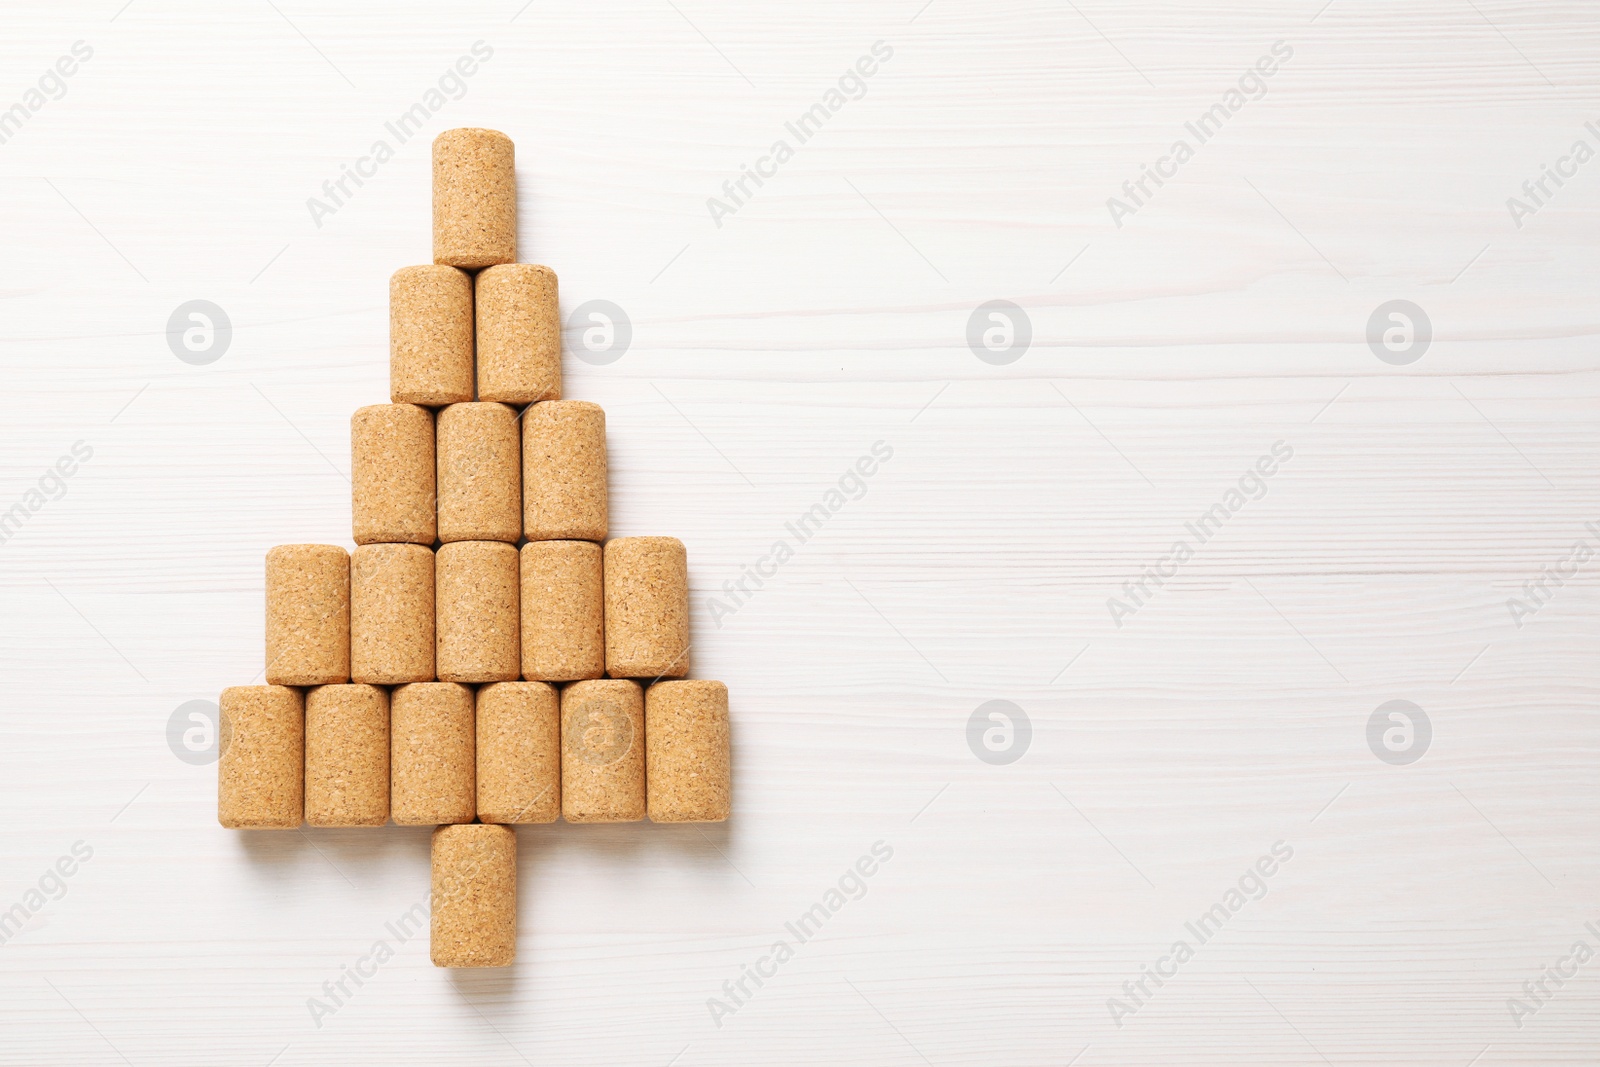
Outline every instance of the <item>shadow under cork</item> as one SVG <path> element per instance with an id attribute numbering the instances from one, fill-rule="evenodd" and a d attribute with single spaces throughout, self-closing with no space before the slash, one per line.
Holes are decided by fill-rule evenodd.
<path id="1" fill-rule="evenodd" d="M 726 866 L 733 833 L 732 818 L 718 823 L 654 823 L 646 819 L 629 822 L 601 823 L 569 823 L 562 819 L 552 823 L 519 825 L 519 873 L 525 856 L 535 852 L 550 862 L 577 856 L 588 864 L 607 869 L 632 869 L 653 857 L 679 859 L 686 857 L 703 863 Z"/>
<path id="2" fill-rule="evenodd" d="M 358 889 L 372 887 L 406 869 L 415 869 L 419 862 L 424 873 L 428 868 L 432 827 L 397 826 L 390 824 L 380 827 L 332 828 L 301 827 L 293 830 L 240 830 L 233 835 L 251 865 L 274 881 L 303 876 L 305 872 L 318 869 Z M 423 883 L 418 892 L 427 890 Z"/>
<path id="3" fill-rule="evenodd" d="M 240 829 L 228 831 L 229 837 L 242 852 L 256 873 L 275 883 L 288 883 L 291 878 L 299 878 L 305 871 L 324 864 L 296 830 L 276 830 Z"/>
<path id="4" fill-rule="evenodd" d="M 733 835 L 733 817 L 721 822 L 709 823 L 647 823 L 653 834 L 661 843 L 683 855 L 694 857 L 707 861 L 726 862 Z"/>
<path id="5" fill-rule="evenodd" d="M 695 871 L 702 875 L 727 875 L 736 886 L 755 888 L 755 884 L 734 858 L 736 825 L 733 818 L 719 823 L 652 823 L 648 819 L 629 823 L 589 824 L 558 823 L 522 829 L 538 831 L 525 837 L 546 863 L 568 866 L 576 864 L 594 871 L 599 877 L 628 878 L 648 869 L 658 872 Z"/>
<path id="6" fill-rule="evenodd" d="M 432 826 L 401 826 L 389 823 L 379 827 L 333 828 L 302 827 L 299 836 L 325 860 L 358 887 L 372 887 L 396 877 L 413 878 L 419 866 L 425 877 L 431 866 L 431 844 Z M 426 882 L 418 886 L 418 893 L 426 890 Z"/>
<path id="7" fill-rule="evenodd" d="M 518 1000 L 518 991 L 526 988 L 525 959 L 527 940 L 521 933 L 522 909 L 519 901 L 518 913 L 519 931 L 517 957 L 509 967 L 445 968 L 452 992 L 488 1020 L 497 1030 L 502 1024 L 494 1021 L 514 1013 Z"/>

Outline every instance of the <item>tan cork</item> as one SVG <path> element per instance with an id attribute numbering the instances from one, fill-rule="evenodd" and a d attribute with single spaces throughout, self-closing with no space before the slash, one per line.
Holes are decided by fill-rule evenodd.
<path id="1" fill-rule="evenodd" d="M 584 401 L 562 400 L 533 404 L 523 415 L 524 532 L 529 540 L 605 540 L 608 530 L 607 465 L 604 410 L 598 405 Z"/>
<path id="2" fill-rule="evenodd" d="M 391 817 L 397 825 L 421 825 L 470 822 L 476 817 L 474 696 L 469 686 L 435 682 L 405 685 L 391 691 Z"/>
<path id="3" fill-rule="evenodd" d="M 540 682 L 500 682 L 479 687 L 476 706 L 477 770 L 477 816 L 484 823 L 552 823 L 561 813 L 559 696 L 554 687 Z"/>
<path id="4" fill-rule="evenodd" d="M 354 682 L 390 685 L 435 679 L 435 556 L 430 549 L 418 544 L 374 544 L 357 546 L 352 560 L 351 627 L 351 672 Z"/>
<path id="5" fill-rule="evenodd" d="M 439 681 L 514 681 L 522 676 L 522 650 L 518 633 L 518 583 L 517 549 L 503 541 L 452 541 L 439 547 L 434 559 L 435 608 L 437 612 L 437 668 Z"/>
<path id="6" fill-rule="evenodd" d="M 501 541 L 459 541 L 442 545 L 436 554 L 437 676 L 441 681 L 464 682 L 510 681 L 520 678 L 519 599 L 519 559 L 516 547 Z"/>
<path id="7" fill-rule="evenodd" d="M 431 406 L 471 401 L 474 394 L 474 348 L 472 286 L 470 275 L 449 266 L 425 265 L 400 268 L 390 279 L 391 401 Z"/>
<path id="8" fill-rule="evenodd" d="M 219 704 L 218 821 L 223 827 L 241 829 L 292 829 L 301 826 L 303 815 L 304 729 L 303 697 L 297 689 L 272 685 L 231 687 L 223 690 Z"/>
<path id="9" fill-rule="evenodd" d="M 513 142 L 505 134 L 489 129 L 463 128 L 444 131 L 433 141 L 433 262 L 471 269 L 514 262 L 517 257 L 517 201 Z"/>
<path id="10" fill-rule="evenodd" d="M 642 688 L 632 680 L 583 680 L 563 688 L 561 696 L 562 764 L 562 807 L 564 818 L 572 823 L 637 821 L 646 816 L 645 729 Z"/>
<path id="11" fill-rule="evenodd" d="M 438 412 L 437 435 L 438 535 L 441 542 L 476 540 L 517 542 L 521 535 L 521 463 L 516 410 L 504 404 L 475 402 L 450 405 Z"/>
<path id="12" fill-rule="evenodd" d="M 430 908 L 431 912 L 430 953 L 433 964 L 439 967 L 506 967 L 514 962 L 516 943 L 516 832 L 507 826 L 475 824 L 438 827 L 432 835 Z"/>
<path id="13" fill-rule="evenodd" d="M 546 266 L 509 263 L 483 269 L 474 279 L 477 353 L 477 392 L 480 400 L 524 404 L 561 398 L 561 331 L 556 274 Z"/>
<path id="14" fill-rule="evenodd" d="M 606 668 L 608 676 L 653 679 L 683 677 L 688 673 L 690 633 L 686 549 L 680 540 L 667 537 L 635 537 L 612 540 L 604 546 Z"/>
<path id="15" fill-rule="evenodd" d="M 653 822 L 716 822 L 728 819 L 731 803 L 731 752 L 727 686 L 718 681 L 686 680 L 660 682 L 647 689 L 645 708 L 648 811 Z"/>
<path id="16" fill-rule="evenodd" d="M 588 541 L 531 541 L 521 549 L 521 668 L 525 680 L 571 681 L 604 677 L 604 601 L 601 546 Z"/>
<path id="17" fill-rule="evenodd" d="M 413 404 L 384 404 L 359 408 L 351 418 L 351 461 L 353 540 L 358 544 L 405 542 L 431 546 L 436 538 L 434 421 L 432 411 Z"/>
<path id="18" fill-rule="evenodd" d="M 277 546 L 267 552 L 265 581 L 266 605 L 266 683 L 273 685 L 307 686 L 345 682 L 350 678 L 350 555 L 344 548 L 332 545 L 302 544 Z"/>
<path id="19" fill-rule="evenodd" d="M 389 816 L 389 697 L 387 691 L 374 685 L 328 685 L 311 689 L 305 696 L 305 822 L 317 827 L 365 827 L 385 825 Z"/>

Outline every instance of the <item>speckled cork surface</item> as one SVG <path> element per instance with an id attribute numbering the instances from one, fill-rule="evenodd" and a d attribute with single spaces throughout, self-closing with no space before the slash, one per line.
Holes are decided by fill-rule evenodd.
<path id="1" fill-rule="evenodd" d="M 433 256 L 435 263 L 471 269 L 516 261 L 517 205 L 513 142 L 500 131 L 474 128 L 459 128 L 442 132 L 433 141 Z"/>
<path id="2" fill-rule="evenodd" d="M 658 682 L 647 689 L 645 713 L 648 814 L 653 822 L 718 822 L 729 818 L 731 799 L 731 753 L 727 686 L 717 681 L 683 680 Z"/>
<path id="3" fill-rule="evenodd" d="M 309 690 L 305 697 L 305 824 L 320 827 L 363 827 L 384 825 L 389 818 L 389 697 L 387 691 L 374 685 L 326 685 Z"/>
<path id="4" fill-rule="evenodd" d="M 654 679 L 683 677 L 688 673 L 690 645 L 687 560 L 683 542 L 670 537 L 637 537 L 612 540 L 604 546 L 606 668 L 608 676 Z"/>
<path id="5" fill-rule="evenodd" d="M 340 546 L 314 544 L 277 545 L 267 553 L 265 582 L 266 602 L 266 680 L 269 684 L 301 686 L 344 682 L 350 679 L 350 555 Z"/>
<path id="6" fill-rule="evenodd" d="M 645 729 L 643 692 L 637 682 L 604 679 L 577 682 L 563 688 L 561 695 L 562 771 L 562 807 L 564 819 L 572 823 L 637 821 L 646 815 Z"/>
<path id="7" fill-rule="evenodd" d="M 304 735 L 303 697 L 298 689 L 272 685 L 224 688 L 219 701 L 218 820 L 222 827 L 240 829 L 292 829 L 301 826 L 303 815 Z"/>
<path id="8" fill-rule="evenodd" d="M 516 833 L 508 826 L 475 824 L 439 827 L 432 835 L 430 956 L 434 966 L 455 968 L 508 966 L 514 961 L 516 946 Z"/>
<path id="9" fill-rule="evenodd" d="M 495 540 L 515 543 L 520 540 L 522 514 L 520 445 L 516 411 L 505 404 L 476 402 L 450 405 L 439 412 L 437 423 L 437 523 L 439 541 Z"/>
<path id="10" fill-rule="evenodd" d="M 351 421 L 352 540 L 360 544 L 405 542 L 431 546 L 436 538 L 434 417 L 429 409 L 411 404 L 384 404 L 358 408 Z"/>
<path id="11" fill-rule="evenodd" d="M 391 817 L 397 825 L 418 825 L 471 822 L 476 816 L 474 692 L 462 684 L 435 682 L 400 686 L 391 692 Z"/>
<path id="12" fill-rule="evenodd" d="M 545 266 L 509 263 L 483 269 L 474 279 L 477 334 L 477 386 L 479 400 L 524 404 L 561 398 L 561 327 L 556 273 Z"/>
<path id="13" fill-rule="evenodd" d="M 588 541 L 531 541 L 521 549 L 521 671 L 526 680 L 567 681 L 599 678 L 604 676 L 603 582 L 601 546 Z"/>
<path id="14" fill-rule="evenodd" d="M 607 456 L 604 412 L 598 405 L 584 401 L 562 400 L 533 404 L 522 416 L 524 502 L 523 529 L 529 541 L 566 539 L 604 541 L 608 532 Z"/>
<path id="15" fill-rule="evenodd" d="M 520 679 L 519 558 L 515 546 L 499 541 L 462 541 L 441 545 L 436 554 L 436 667 L 439 680 L 475 683 Z"/>
<path id="16" fill-rule="evenodd" d="M 474 349 L 472 283 L 469 275 L 450 266 L 422 265 L 402 268 L 390 278 L 390 389 L 392 402 L 434 406 L 469 401 L 474 397 Z"/>
<path id="17" fill-rule="evenodd" d="M 483 823 L 551 823 L 561 814 L 559 695 L 553 686 L 538 682 L 504 682 L 480 686 L 476 697 L 477 817 Z"/>
<path id="18" fill-rule="evenodd" d="M 435 680 L 435 555 L 430 549 L 418 544 L 374 544 L 358 546 L 353 556 L 351 588 L 351 675 L 354 682 L 390 685 Z"/>

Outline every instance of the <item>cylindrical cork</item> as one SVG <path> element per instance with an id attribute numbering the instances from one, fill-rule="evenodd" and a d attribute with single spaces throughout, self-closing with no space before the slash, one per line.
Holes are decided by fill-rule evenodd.
<path id="1" fill-rule="evenodd" d="M 686 549 L 680 540 L 667 537 L 633 537 L 609 541 L 604 548 L 606 670 L 610 677 L 681 678 L 689 672 L 689 611 Z"/>
<path id="2" fill-rule="evenodd" d="M 436 682 L 405 685 L 393 690 L 391 701 L 391 817 L 398 826 L 472 822 L 476 814 L 474 709 L 472 689 L 463 685 Z"/>
<path id="3" fill-rule="evenodd" d="M 546 266 L 510 263 L 487 268 L 475 277 L 475 309 L 477 328 L 477 385 L 479 400 L 524 404 L 561 398 L 561 335 L 556 274 Z"/>
<path id="4" fill-rule="evenodd" d="M 430 410 L 410 403 L 367 406 L 357 410 L 351 418 L 351 461 L 353 540 L 358 544 L 405 542 L 431 546 L 436 538 L 434 419 Z"/>
<path id="5" fill-rule="evenodd" d="M 516 933 L 516 832 L 507 826 L 477 824 L 439 827 L 432 835 L 430 956 L 437 967 L 502 967 L 511 965 L 515 957 Z"/>
<path id="6" fill-rule="evenodd" d="M 390 281 L 391 393 L 392 402 L 436 406 L 473 400 L 474 390 L 474 350 L 472 284 L 469 275 L 450 266 L 423 265 L 402 268 L 394 273 Z"/>
<path id="7" fill-rule="evenodd" d="M 649 819 L 655 822 L 718 822 L 729 818 L 731 801 L 731 751 L 727 687 L 718 681 L 685 680 L 660 682 L 647 689 L 645 714 Z"/>
<path id="8" fill-rule="evenodd" d="M 437 674 L 440 681 L 465 682 L 513 681 L 520 677 L 519 604 L 519 566 L 517 549 L 509 543 L 494 541 L 460 541 L 442 545 L 436 554 Z"/>
<path id="9" fill-rule="evenodd" d="M 475 540 L 517 542 L 521 534 L 521 478 L 517 413 L 506 404 L 474 402 L 450 405 L 439 412 L 437 430 L 438 536 L 442 542 Z"/>
<path id="10" fill-rule="evenodd" d="M 266 602 L 266 681 L 273 685 L 307 686 L 345 682 L 350 678 L 350 554 L 343 548 L 335 545 L 301 544 L 276 546 L 267 552 L 265 584 Z"/>
<path id="11" fill-rule="evenodd" d="M 552 823 L 561 813 L 560 765 L 561 761 L 559 697 L 554 687 L 540 682 L 503 682 L 483 686 L 478 690 L 476 710 L 477 766 L 477 817 L 483 823 Z"/>
<path id="12" fill-rule="evenodd" d="M 354 682 L 390 685 L 434 680 L 435 676 L 435 556 L 430 549 L 418 544 L 374 544 L 358 546 L 353 555 L 351 609 L 351 674 Z"/>
<path id="13" fill-rule="evenodd" d="M 470 269 L 515 262 L 517 243 L 517 202 L 513 142 L 505 134 L 489 129 L 459 128 L 440 133 L 433 142 L 433 256 L 435 263 Z"/>
<path id="14" fill-rule="evenodd" d="M 388 822 L 390 781 L 389 698 L 385 689 L 370 685 L 327 685 L 310 690 L 305 697 L 305 820 L 308 825 L 322 827 L 380 826 Z"/>
<path id="15" fill-rule="evenodd" d="M 584 401 L 565 400 L 538 403 L 528 408 L 523 415 L 524 532 L 530 541 L 567 539 L 604 541 L 608 531 L 607 468 L 604 410 L 598 405 Z"/>
<path id="16" fill-rule="evenodd" d="M 273 685 L 232 687 L 223 690 L 219 703 L 218 820 L 223 827 L 246 829 L 291 829 L 301 826 L 303 815 L 304 737 L 303 695 L 296 689 Z"/>
<path id="17" fill-rule="evenodd" d="M 562 811 L 567 822 L 614 822 L 642 820 L 646 812 L 645 729 L 642 688 L 631 680 L 604 680 L 579 681 L 561 690 L 562 776 Z"/>
<path id="18" fill-rule="evenodd" d="M 530 680 L 571 681 L 604 677 L 604 601 L 601 546 L 587 541 L 531 541 L 521 549 L 521 666 L 523 677 Z"/>

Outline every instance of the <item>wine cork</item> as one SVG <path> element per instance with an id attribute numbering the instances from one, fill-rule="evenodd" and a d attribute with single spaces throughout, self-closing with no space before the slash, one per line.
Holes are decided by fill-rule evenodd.
<path id="1" fill-rule="evenodd" d="M 429 409 L 411 404 L 384 404 L 359 408 L 351 418 L 351 461 L 353 540 L 358 544 L 404 542 L 431 546 L 436 538 L 434 419 Z"/>
<path id="2" fill-rule="evenodd" d="M 562 784 L 562 810 L 566 821 L 575 823 L 637 821 L 646 813 L 645 738 L 642 689 L 633 680 L 605 680 L 579 681 L 561 690 Z"/>
<path id="3" fill-rule="evenodd" d="M 520 405 L 561 398 L 561 328 L 556 274 L 546 266 L 508 263 L 485 269 L 474 278 L 477 352 L 477 389 L 479 399 Z"/>
<path id="4" fill-rule="evenodd" d="M 335 545 L 301 544 L 276 546 L 267 552 L 265 584 L 266 602 L 266 683 L 273 685 L 307 686 L 345 682 L 350 678 L 350 554 L 343 548 Z"/>
<path id="5" fill-rule="evenodd" d="M 461 684 L 432 682 L 398 686 L 391 694 L 391 817 L 397 825 L 421 825 L 471 822 L 475 816 L 475 734 L 472 690 Z"/>
<path id="6" fill-rule="evenodd" d="M 435 676 L 435 556 L 429 548 L 414 544 L 373 544 L 358 546 L 353 555 L 351 591 L 351 675 L 354 682 L 389 685 L 433 680 Z"/>
<path id="7" fill-rule="evenodd" d="M 436 554 L 437 674 L 440 681 L 485 682 L 516 680 L 520 675 L 519 620 L 519 569 L 517 548 L 500 541 L 460 541 L 442 545 Z"/>
<path id="8" fill-rule="evenodd" d="M 559 696 L 554 687 L 540 682 L 504 682 L 481 686 L 476 699 L 477 818 L 484 823 L 551 823 L 561 814 Z"/>
<path id="9" fill-rule="evenodd" d="M 468 269 L 515 262 L 517 242 L 517 202 L 513 142 L 501 132 L 486 129 L 463 128 L 444 131 L 433 141 L 433 262 Z"/>
<path id="10" fill-rule="evenodd" d="M 524 533 L 530 541 L 567 539 L 604 541 L 608 530 L 607 463 L 604 411 L 598 405 L 583 401 L 562 400 L 533 404 L 523 414 Z"/>
<path id="11" fill-rule="evenodd" d="M 311 689 L 305 696 L 305 820 L 308 825 L 322 827 L 357 827 L 380 826 L 388 822 L 390 781 L 389 696 L 384 689 L 370 685 L 328 685 Z"/>
<path id="12" fill-rule="evenodd" d="M 517 542 L 521 535 L 521 465 L 516 411 L 502 403 L 473 403 L 453 404 L 439 411 L 437 432 L 438 535 L 441 542 L 474 540 Z"/>
<path id="13" fill-rule="evenodd" d="M 505 967 L 514 962 L 516 937 L 516 833 L 508 826 L 476 824 L 438 827 L 431 836 L 430 957 L 436 967 Z"/>
<path id="14" fill-rule="evenodd" d="M 390 278 L 391 396 L 392 402 L 436 406 L 473 400 L 474 385 L 473 359 L 474 353 L 472 292 L 471 277 L 451 266 L 425 265 L 401 268 Z"/>
<path id="15" fill-rule="evenodd" d="M 686 551 L 681 541 L 667 537 L 633 537 L 609 541 L 604 548 L 606 669 L 610 677 L 662 678 L 686 676 L 689 664 L 689 613 Z"/>
<path id="16" fill-rule="evenodd" d="M 291 829 L 301 826 L 303 814 L 304 737 L 303 695 L 296 689 L 273 685 L 231 687 L 223 690 L 219 703 L 218 820 L 223 827 L 241 829 Z"/>
<path id="17" fill-rule="evenodd" d="M 660 682 L 647 689 L 645 713 L 648 813 L 653 822 L 718 822 L 729 818 L 731 801 L 731 754 L 727 687 L 718 681 L 685 680 Z"/>
<path id="18" fill-rule="evenodd" d="M 604 677 L 604 601 L 601 546 L 589 541 L 531 541 L 521 549 L 521 669 L 525 680 L 570 681 Z"/>

